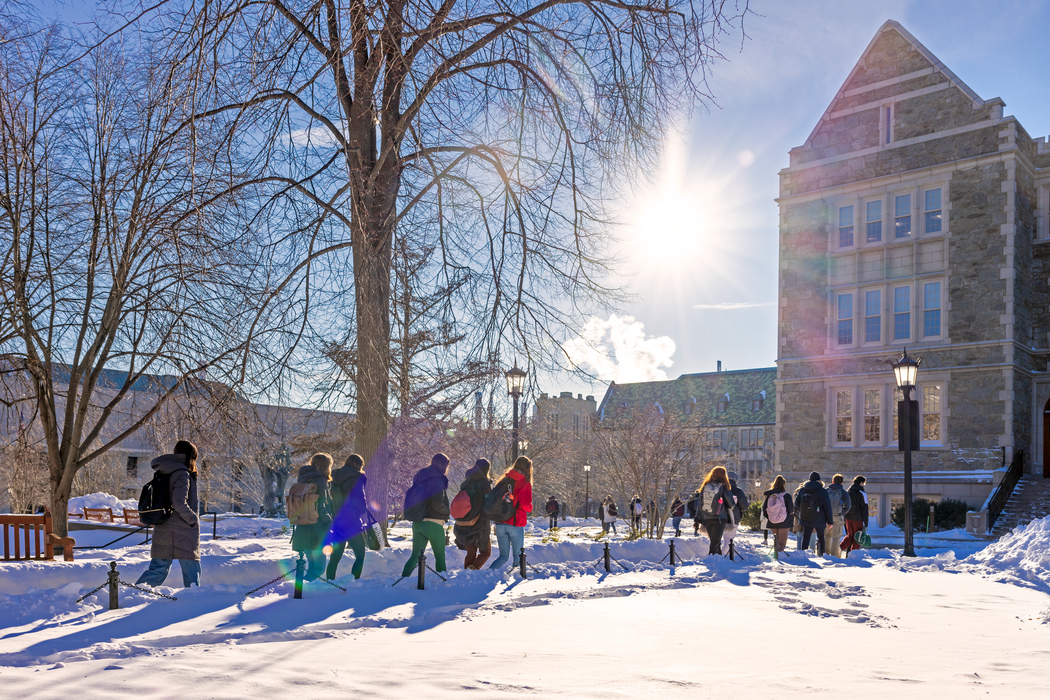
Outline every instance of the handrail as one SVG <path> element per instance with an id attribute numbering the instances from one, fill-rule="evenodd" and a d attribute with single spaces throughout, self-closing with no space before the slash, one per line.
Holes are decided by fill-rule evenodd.
<path id="1" fill-rule="evenodd" d="M 988 501 L 988 531 L 992 530 L 997 519 L 1005 507 L 1014 489 L 1024 472 L 1024 460 L 1025 454 L 1023 450 L 1018 450 L 1015 454 L 1014 458 L 1009 467 L 1006 474 L 991 496 Z"/>

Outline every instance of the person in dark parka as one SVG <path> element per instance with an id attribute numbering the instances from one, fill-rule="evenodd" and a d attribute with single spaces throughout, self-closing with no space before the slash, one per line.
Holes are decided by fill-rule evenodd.
<path id="1" fill-rule="evenodd" d="M 292 537 L 292 547 L 294 551 L 306 553 L 307 569 L 304 579 L 308 581 L 317 580 L 325 571 L 325 555 L 323 551 L 324 542 L 332 523 L 332 514 L 330 484 L 331 480 L 332 456 L 326 453 L 317 453 L 312 456 L 309 464 L 300 468 L 296 483 L 314 483 L 318 494 L 316 505 L 318 519 L 316 523 L 307 525 L 295 525 Z"/>
<path id="2" fill-rule="evenodd" d="M 150 465 L 156 473 L 168 474 L 172 500 L 173 513 L 163 522 L 155 526 L 151 548 L 151 562 L 148 568 L 135 583 L 156 586 L 163 584 L 173 560 L 179 560 L 185 588 L 195 584 L 199 586 L 201 577 L 199 504 L 196 481 L 198 452 L 196 447 L 188 441 L 179 441 L 175 446 L 173 453 L 155 458 Z"/>
<path id="3" fill-rule="evenodd" d="M 484 513 L 483 506 L 485 496 L 491 491 L 492 485 L 488 476 L 491 465 L 487 459 L 478 459 L 473 467 L 468 470 L 460 487 L 460 491 L 465 491 L 469 494 L 473 512 L 478 512 L 477 521 L 469 525 L 457 522 L 454 526 L 453 531 L 456 546 L 467 553 L 464 558 L 464 569 L 481 569 L 492 553 L 491 536 L 491 519 Z"/>
<path id="4" fill-rule="evenodd" d="M 802 531 L 802 536 L 798 547 L 801 551 L 808 549 L 811 536 L 816 535 L 818 554 L 824 556 L 824 531 L 833 526 L 833 516 L 829 496 L 817 472 L 812 472 L 809 481 L 803 484 L 798 493 L 796 501 L 796 511 Z M 802 509 L 807 495 L 811 496 L 816 508 L 808 519 Z"/>
<path id="5" fill-rule="evenodd" d="M 861 548 L 853 536 L 868 527 L 869 511 L 868 499 L 865 490 L 866 478 L 862 476 L 856 476 L 848 492 L 851 500 L 851 506 L 845 517 L 846 535 L 840 544 L 841 549 L 847 556 L 850 551 Z"/>
<path id="6" fill-rule="evenodd" d="M 355 579 L 360 579 L 363 569 L 366 551 L 364 530 L 369 526 L 366 493 L 367 480 L 365 476 L 363 459 L 358 454 L 351 454 L 342 467 L 332 472 L 331 492 L 333 519 L 331 529 L 327 537 L 327 542 L 332 548 L 326 571 L 326 579 L 336 579 L 337 568 L 346 547 L 350 547 L 354 555 L 354 562 L 351 572 Z"/>
<path id="7" fill-rule="evenodd" d="M 423 484 L 422 490 L 425 495 L 425 507 L 426 513 L 422 521 L 412 522 L 412 552 L 402 571 L 402 577 L 408 576 L 416 566 L 420 556 L 429 542 L 434 553 L 436 572 L 446 571 L 445 552 L 445 535 L 444 526 L 450 515 L 450 506 L 447 494 L 448 480 L 446 475 L 450 461 L 446 455 L 439 453 L 432 458 L 430 465 L 418 471 L 413 479 L 413 486 Z"/>

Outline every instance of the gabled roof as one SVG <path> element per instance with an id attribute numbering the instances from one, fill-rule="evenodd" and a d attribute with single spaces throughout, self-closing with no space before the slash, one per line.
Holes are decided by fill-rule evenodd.
<path id="1" fill-rule="evenodd" d="M 674 380 L 610 385 L 598 409 L 598 421 L 616 417 L 618 411 L 625 408 L 630 413 L 639 412 L 657 404 L 669 414 L 681 416 L 682 420 L 699 426 L 766 425 L 775 423 L 775 391 L 776 367 L 732 371 L 686 374 Z M 728 395 L 728 406 L 724 413 L 717 413 L 718 401 Z M 763 398 L 762 406 L 758 411 L 752 410 L 752 399 Z M 686 414 L 686 403 L 693 404 L 692 413 Z"/>
<path id="2" fill-rule="evenodd" d="M 899 78 L 905 74 L 914 76 L 920 69 L 927 69 L 942 76 L 954 87 L 961 91 L 978 107 L 1003 101 L 999 98 L 984 100 L 958 77 L 930 51 L 899 23 L 893 20 L 887 20 L 878 30 L 847 77 L 810 134 L 802 148 L 810 148 L 822 125 L 827 122 L 839 103 L 859 88 L 871 89 L 872 85 L 880 82 L 867 75 L 868 56 L 889 42 L 895 40 L 902 45 L 903 53 L 909 54 L 908 68 L 901 67 L 902 74 L 894 77 Z M 902 66 L 906 63 L 902 59 Z"/>

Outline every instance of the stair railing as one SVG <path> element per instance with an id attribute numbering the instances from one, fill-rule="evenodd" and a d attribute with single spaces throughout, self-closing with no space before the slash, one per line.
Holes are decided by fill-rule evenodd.
<path id="1" fill-rule="evenodd" d="M 1023 450 L 1017 450 L 1006 474 L 991 496 L 988 501 L 988 532 L 993 529 L 996 521 L 1005 507 L 1017 484 L 1024 472 L 1024 460 L 1025 454 Z"/>

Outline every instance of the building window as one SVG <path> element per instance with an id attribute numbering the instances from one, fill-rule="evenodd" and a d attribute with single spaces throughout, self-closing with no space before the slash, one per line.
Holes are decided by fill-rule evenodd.
<path id="1" fill-rule="evenodd" d="M 904 286 L 893 288 L 894 334 L 894 340 L 906 340 L 910 338 L 910 287 Z"/>
<path id="2" fill-rule="evenodd" d="M 911 236 L 912 231 L 911 222 L 911 194 L 907 194 L 894 197 L 895 216 L 894 221 L 894 236 L 896 239 L 905 238 Z"/>
<path id="3" fill-rule="evenodd" d="M 864 441 L 868 443 L 879 443 L 881 439 L 880 432 L 881 415 L 880 408 L 880 389 L 874 389 L 872 390 L 864 390 Z"/>
<path id="4" fill-rule="evenodd" d="M 881 200 L 866 202 L 866 242 L 871 243 L 882 241 L 882 221 Z"/>
<path id="5" fill-rule="evenodd" d="M 849 345 L 853 343 L 853 296 L 851 292 L 844 294 L 839 294 L 837 298 L 837 341 L 838 345 Z"/>
<path id="6" fill-rule="evenodd" d="M 730 395 L 726 394 L 718 400 L 716 407 L 716 413 L 721 414 L 725 413 L 727 411 L 729 403 L 729 396 Z"/>
<path id="7" fill-rule="evenodd" d="M 899 439 L 899 402 L 903 400 L 903 391 L 898 387 L 894 387 L 893 390 L 892 415 L 892 435 L 893 443 L 898 443 Z"/>
<path id="8" fill-rule="evenodd" d="M 758 412 L 763 408 L 764 402 L 764 398 L 760 395 L 752 399 L 751 405 L 752 411 Z"/>
<path id="9" fill-rule="evenodd" d="M 137 477 L 138 460 L 138 456 L 128 456 L 126 462 L 126 472 L 128 476 Z"/>
<path id="10" fill-rule="evenodd" d="M 580 417 L 578 414 L 573 416 L 574 424 L 574 436 L 578 438 L 580 435 Z"/>
<path id="11" fill-rule="evenodd" d="M 852 443 L 852 392 L 848 390 L 841 390 L 836 392 L 836 443 Z"/>
<path id="12" fill-rule="evenodd" d="M 927 234 L 940 232 L 942 229 L 942 215 L 941 188 L 926 190 L 924 194 L 924 230 Z"/>
<path id="13" fill-rule="evenodd" d="M 884 144 L 888 145 L 893 142 L 893 106 L 886 106 L 884 109 L 884 118 L 885 122 L 884 127 Z"/>
<path id="14" fill-rule="evenodd" d="M 922 404 L 923 442 L 941 442 L 941 387 L 937 385 L 927 385 L 922 387 Z"/>
<path id="15" fill-rule="evenodd" d="M 865 292 L 865 342 L 877 342 L 881 340 L 881 291 L 875 290 Z"/>
<path id="16" fill-rule="evenodd" d="M 926 337 L 941 336 L 941 286 L 940 282 L 923 283 L 923 335 Z"/>
<path id="17" fill-rule="evenodd" d="M 719 430 L 715 430 L 713 434 L 713 439 L 714 447 L 722 452 L 727 451 L 729 444 L 728 429 L 721 429 Z"/>
<path id="18" fill-rule="evenodd" d="M 853 205 L 839 207 L 839 215 L 838 232 L 839 230 L 838 244 L 839 248 L 846 248 L 854 246 L 854 209 Z"/>
<path id="19" fill-rule="evenodd" d="M 764 446 L 764 428 L 759 428 L 757 432 L 757 439 L 756 446 L 760 448 Z"/>

